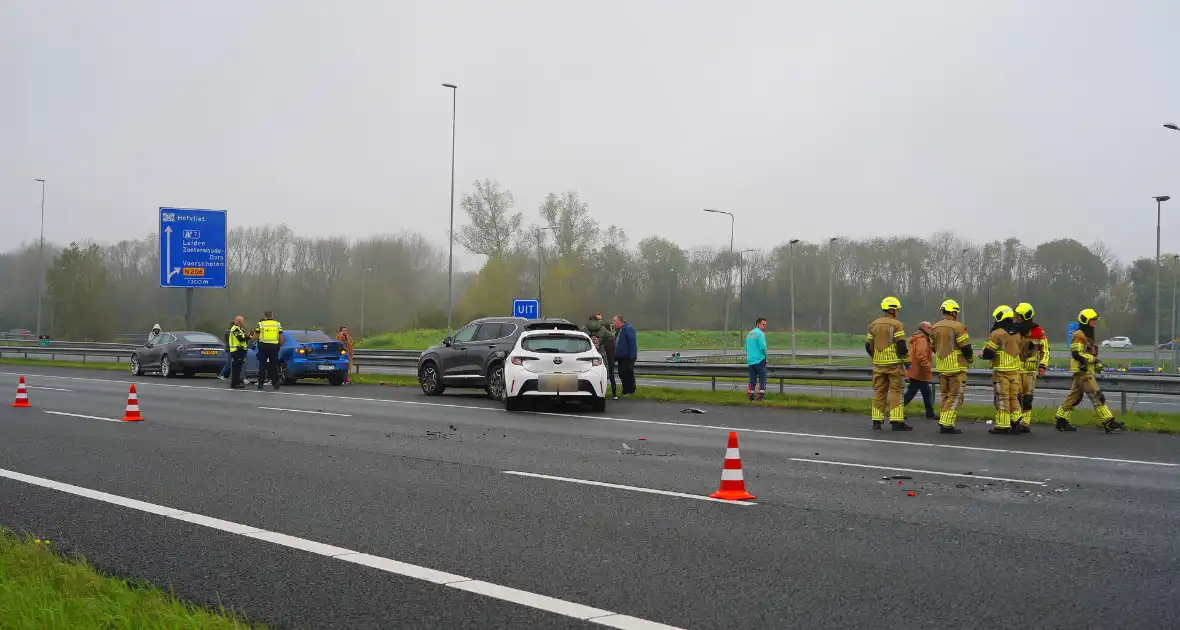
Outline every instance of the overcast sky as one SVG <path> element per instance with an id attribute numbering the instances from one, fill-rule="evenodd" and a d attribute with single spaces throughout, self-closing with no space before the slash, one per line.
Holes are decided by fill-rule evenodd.
<path id="1" fill-rule="evenodd" d="M 301 234 L 363 235 L 412 229 L 445 244 L 449 203 L 452 100 L 443 82 L 458 83 L 456 226 L 465 220 L 457 200 L 475 179 L 493 178 L 512 190 L 530 222 L 546 192 L 575 188 L 602 223 L 621 225 L 633 241 L 659 233 L 686 245 L 728 245 L 727 219 L 699 211 L 714 206 L 737 214 L 737 247 L 770 247 L 786 240 L 956 231 L 977 241 L 1018 235 L 1030 244 L 1054 238 L 1103 239 L 1123 258 L 1154 253 L 1154 195 L 1174 195 L 1163 219 L 1163 249 L 1180 249 L 1180 136 L 1161 124 L 1180 121 L 1180 3 L 1174 0 L 832 1 L 425 1 L 8 0 L 0 6 L 0 250 L 38 238 L 39 178 L 47 179 L 47 240 L 136 238 L 154 230 L 159 205 L 228 209 L 231 226 L 284 221 Z"/>

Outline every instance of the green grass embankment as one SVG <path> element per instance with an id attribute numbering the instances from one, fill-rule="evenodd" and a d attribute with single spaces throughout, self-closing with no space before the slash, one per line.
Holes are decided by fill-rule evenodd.
<path id="1" fill-rule="evenodd" d="M 222 610 L 215 611 L 188 604 L 147 583 L 130 581 L 102 575 L 80 557 L 65 558 L 54 552 L 51 541 L 18 535 L 9 530 L 0 529 L 0 628 L 19 630 L 48 628 L 76 630 L 124 629 L 162 630 L 180 628 L 211 630 L 264 630 L 264 626 L 250 623 L 239 615 Z"/>

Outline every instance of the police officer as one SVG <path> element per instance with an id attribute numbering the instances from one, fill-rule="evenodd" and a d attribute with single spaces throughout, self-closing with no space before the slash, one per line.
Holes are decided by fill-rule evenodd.
<path id="1" fill-rule="evenodd" d="M 1072 373 L 1071 387 L 1055 414 L 1057 431 L 1077 431 L 1069 422 L 1074 407 L 1081 402 L 1083 394 L 1089 397 L 1104 430 L 1108 433 L 1125 426 L 1125 423 L 1116 420 L 1106 404 L 1105 397 L 1098 387 L 1094 374 L 1101 371 L 1101 365 L 1098 361 L 1098 347 L 1095 341 L 1095 323 L 1100 317 L 1094 309 L 1086 308 L 1079 313 L 1077 320 L 1081 326 L 1071 335 L 1070 346 L 1070 369 Z"/>
<path id="2" fill-rule="evenodd" d="M 1010 306 L 1002 305 L 993 310 L 994 323 L 981 355 L 982 359 L 991 361 L 993 373 L 994 400 L 996 411 L 994 425 L 988 432 L 994 434 L 1011 434 L 1011 423 L 1014 418 L 1019 422 L 1020 414 L 1021 383 L 1020 336 L 1013 320 L 1014 312 Z"/>
<path id="3" fill-rule="evenodd" d="M 935 356 L 935 369 L 939 372 L 941 393 L 941 409 L 939 419 L 940 433 L 959 434 L 963 432 L 955 426 L 958 408 L 962 405 L 966 390 L 967 370 L 974 358 L 967 329 L 959 320 L 960 306 L 954 299 L 946 299 L 940 307 L 944 318 L 931 327 L 930 336 Z"/>
<path id="4" fill-rule="evenodd" d="M 231 359 L 230 384 L 231 389 L 240 389 L 246 387 L 242 382 L 242 368 L 247 355 L 247 342 L 249 337 L 242 327 L 245 319 L 241 316 L 237 316 L 233 321 L 228 332 L 228 346 Z"/>
<path id="5" fill-rule="evenodd" d="M 272 311 L 266 310 L 262 320 L 258 322 L 253 334 L 257 340 L 258 356 L 259 363 L 257 389 L 262 390 L 265 382 L 269 378 L 275 391 L 281 387 L 278 381 L 278 357 L 283 329 L 278 321 L 274 321 Z"/>
<path id="6" fill-rule="evenodd" d="M 873 393 L 872 412 L 873 430 L 880 430 L 887 413 L 894 431 L 908 431 L 914 428 L 905 423 L 902 388 L 905 373 L 904 364 L 908 358 L 904 325 L 896 318 L 901 305 L 897 298 L 891 296 L 883 299 L 880 305 L 884 315 L 872 321 L 869 325 L 865 340 L 865 348 L 873 363 Z"/>
<path id="7" fill-rule="evenodd" d="M 1037 377 L 1045 375 L 1050 357 L 1049 343 L 1044 329 L 1035 322 L 1035 311 L 1030 303 L 1019 303 L 1014 310 L 1014 320 L 1021 336 L 1021 358 L 1022 362 L 1021 379 L 1021 411 L 1019 419 L 1019 432 L 1024 433 L 1030 432 L 1033 400 Z"/>

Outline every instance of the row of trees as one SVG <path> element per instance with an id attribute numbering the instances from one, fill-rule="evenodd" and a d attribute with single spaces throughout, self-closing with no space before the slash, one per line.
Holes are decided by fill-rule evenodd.
<path id="1" fill-rule="evenodd" d="M 641 329 L 721 329 L 726 298 L 730 300 L 731 328 L 747 328 L 755 316 L 767 317 L 778 330 L 789 326 L 792 271 L 797 327 L 801 330 L 827 330 L 830 280 L 834 331 L 860 333 L 885 294 L 900 297 L 907 322 L 936 318 L 938 303 L 951 296 L 963 304 L 967 326 L 981 333 L 995 304 L 1029 301 L 1039 310 L 1038 319 L 1058 337 L 1080 308 L 1091 305 L 1102 313 L 1104 334 L 1128 334 L 1140 344 L 1151 340 L 1156 266 L 1151 258 L 1122 263 L 1103 244 L 1060 239 L 1029 246 L 1015 238 L 979 244 L 945 232 L 926 237 L 783 244 L 770 249 L 731 255 L 726 249 L 707 247 L 686 248 L 656 235 L 631 244 L 622 228 L 602 224 L 575 191 L 547 195 L 530 222 L 516 209 L 512 193 L 494 181 L 481 181 L 460 200 L 470 222 L 456 232 L 456 243 L 487 260 L 478 272 L 455 274 L 456 325 L 478 316 L 507 314 L 512 299 L 541 294 L 545 313 L 581 321 L 591 312 L 620 313 Z M 364 300 L 364 328 L 368 333 L 417 327 L 440 328 L 446 325 L 447 247 L 412 232 L 355 239 L 298 235 L 285 225 L 233 228 L 228 245 L 229 289 L 196 291 L 196 320 L 203 329 L 219 330 L 232 314 L 255 318 L 265 309 L 274 309 L 285 325 L 333 328 L 342 323 L 359 332 Z M 64 246 L 46 244 L 43 329 L 58 338 L 107 339 L 119 333 L 144 331 L 153 323 L 183 325 L 184 292 L 158 288 L 156 234 L 106 245 L 81 241 Z M 40 266 L 35 242 L 0 256 L 0 330 L 35 327 Z M 1170 336 L 1173 285 L 1180 277 L 1180 268 L 1170 256 L 1163 270 L 1163 333 Z M 716 226 L 701 216 L 701 233 L 712 233 Z"/>

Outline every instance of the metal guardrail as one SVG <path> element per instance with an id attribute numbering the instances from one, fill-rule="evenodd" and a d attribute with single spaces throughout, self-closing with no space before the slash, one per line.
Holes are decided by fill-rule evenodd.
<path id="1" fill-rule="evenodd" d="M 744 379 L 747 375 L 747 366 L 735 364 L 674 363 L 644 360 L 635 364 L 635 374 L 643 376 L 671 376 L 710 379 L 712 391 L 716 391 L 718 379 Z M 804 366 L 770 365 L 767 371 L 768 382 L 778 381 L 779 393 L 784 394 L 787 381 L 804 380 L 835 382 L 870 382 L 872 378 L 871 368 L 844 366 Z M 1180 396 L 1180 379 L 1107 371 L 1097 375 L 1103 391 L 1109 394 L 1119 393 L 1121 409 L 1125 414 L 1127 406 L 1127 394 L 1148 394 Z M 87 357 L 101 357 L 119 362 L 125 358 L 130 359 L 131 351 L 139 346 L 113 347 L 121 344 L 85 345 L 77 343 L 69 346 L 0 346 L 0 357 L 39 355 L 54 359 L 59 356 L 78 357 L 85 363 Z M 355 354 L 355 369 L 358 374 L 367 367 L 416 369 L 419 351 L 358 350 Z M 1073 376 L 1063 371 L 1051 371 L 1037 378 L 1038 389 L 1069 390 Z M 975 369 L 968 372 L 968 386 L 992 387 L 992 371 Z"/>

